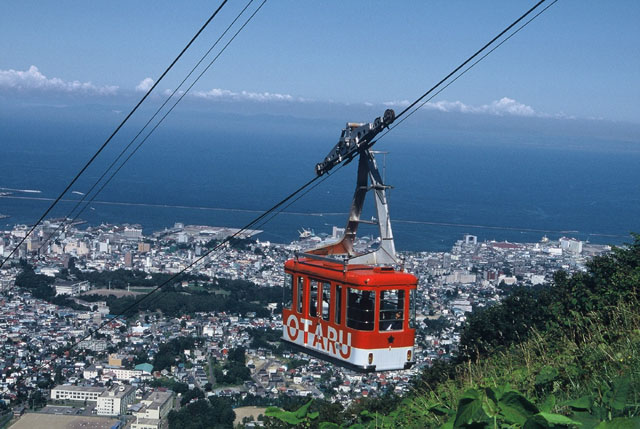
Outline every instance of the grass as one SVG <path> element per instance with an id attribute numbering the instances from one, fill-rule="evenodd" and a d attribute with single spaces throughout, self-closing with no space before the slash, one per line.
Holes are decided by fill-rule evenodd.
<path id="1" fill-rule="evenodd" d="M 400 406 L 394 426 L 401 427 L 440 427 L 449 417 L 435 412 L 436 405 L 454 410 L 465 390 L 474 387 L 496 387 L 508 385 L 521 392 L 537 404 L 541 404 L 552 395 L 555 399 L 553 413 L 568 413 L 565 402 L 586 395 L 595 395 L 595 401 L 604 400 L 602 386 L 610 384 L 618 377 L 627 376 L 631 379 L 633 403 L 640 404 L 640 316 L 638 303 L 622 303 L 617 306 L 608 308 L 605 312 L 586 315 L 572 314 L 574 330 L 571 335 L 559 335 L 555 329 L 545 333 L 533 332 L 528 340 L 485 358 L 458 366 L 454 378 L 434 386 L 422 385 Z M 638 404 L 635 413 L 640 412 Z"/>

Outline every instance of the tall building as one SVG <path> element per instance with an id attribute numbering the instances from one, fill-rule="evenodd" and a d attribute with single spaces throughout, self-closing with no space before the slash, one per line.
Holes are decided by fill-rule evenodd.
<path id="1" fill-rule="evenodd" d="M 98 415 L 111 416 L 124 415 L 126 414 L 128 405 L 134 402 L 135 398 L 135 387 L 122 385 L 120 386 L 116 386 L 107 391 L 104 391 L 97 399 L 97 404 L 96 409 Z"/>
<path id="2" fill-rule="evenodd" d="M 559 239 L 560 246 L 564 251 L 568 251 L 575 254 L 581 254 L 583 245 L 582 241 L 572 238 L 563 237 Z"/>

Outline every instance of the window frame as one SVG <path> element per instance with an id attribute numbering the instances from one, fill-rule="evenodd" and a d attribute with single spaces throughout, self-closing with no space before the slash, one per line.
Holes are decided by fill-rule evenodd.
<path id="1" fill-rule="evenodd" d="M 366 290 L 353 287 L 347 287 L 347 311 L 345 319 L 347 327 L 360 331 L 373 332 L 375 329 L 376 315 L 376 290 Z M 364 298 L 366 293 L 369 298 Z M 355 295 L 357 298 L 352 300 Z"/>
<path id="2" fill-rule="evenodd" d="M 307 308 L 308 312 L 308 316 L 316 318 L 320 317 L 318 310 L 318 302 L 321 281 L 310 277 L 308 284 L 308 306 Z M 313 313 L 312 310 L 316 310 Z"/>
<path id="3" fill-rule="evenodd" d="M 332 307 L 333 307 L 334 315 L 333 320 L 335 324 L 340 325 L 342 322 L 342 310 L 343 304 L 342 306 L 343 301 L 342 296 L 343 286 L 339 284 L 334 284 L 334 292 L 333 297 L 334 299 Z"/>
<path id="4" fill-rule="evenodd" d="M 302 314 L 304 309 L 304 293 L 305 281 L 305 277 L 298 275 L 296 285 L 296 304 L 295 308 L 296 312 Z"/>
<path id="5" fill-rule="evenodd" d="M 285 272 L 283 291 L 282 304 L 283 308 L 293 309 L 294 303 L 294 278 L 293 274 Z"/>
<path id="6" fill-rule="evenodd" d="M 406 296 L 405 289 L 399 288 L 397 289 L 386 289 L 380 291 L 379 319 L 378 326 L 379 331 L 399 331 L 404 329 L 404 322 L 406 318 L 406 312 L 405 308 L 406 302 Z M 396 298 L 385 298 L 384 294 L 392 293 L 396 292 Z M 400 313 L 400 317 L 396 317 L 398 313 Z"/>

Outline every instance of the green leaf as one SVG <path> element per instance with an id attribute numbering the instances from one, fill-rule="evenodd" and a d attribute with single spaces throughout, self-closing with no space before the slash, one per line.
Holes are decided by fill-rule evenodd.
<path id="1" fill-rule="evenodd" d="M 454 422 L 455 418 L 451 417 L 444 425 L 442 425 L 440 429 L 454 429 Z"/>
<path id="2" fill-rule="evenodd" d="M 544 412 L 548 413 L 552 411 L 556 403 L 556 399 L 554 395 L 550 393 L 545 399 L 539 406 L 539 409 Z"/>
<path id="3" fill-rule="evenodd" d="M 311 420 L 312 420 L 316 419 L 319 415 L 319 412 L 317 411 L 315 412 L 309 413 L 306 417 Z"/>
<path id="4" fill-rule="evenodd" d="M 572 419 L 582 424 L 582 429 L 595 429 L 598 424 L 600 423 L 600 419 L 586 411 L 580 411 L 578 412 L 574 412 L 571 416 Z"/>
<path id="5" fill-rule="evenodd" d="M 319 429 L 338 429 L 341 427 L 335 423 L 331 422 L 321 422 L 319 425 Z"/>
<path id="6" fill-rule="evenodd" d="M 537 414 L 528 418 L 523 427 L 524 429 L 528 429 L 551 428 L 556 426 L 554 425 L 573 426 L 581 426 L 581 423 L 563 415 L 541 412 Z"/>
<path id="7" fill-rule="evenodd" d="M 454 410 L 452 410 L 441 405 L 436 405 L 429 408 L 427 409 L 431 412 L 432 412 L 437 415 L 453 415 L 455 414 Z"/>
<path id="8" fill-rule="evenodd" d="M 476 423 L 488 422 L 489 418 L 483 409 L 481 395 L 479 391 L 475 389 L 466 390 L 459 401 L 457 413 L 453 425 L 454 428 L 469 427 L 471 424 Z"/>
<path id="9" fill-rule="evenodd" d="M 610 400 L 608 404 L 611 408 L 618 411 L 622 411 L 627 405 L 627 400 L 629 396 L 630 386 L 630 377 L 621 377 L 614 380 L 612 384 L 612 388 L 611 393 Z"/>
<path id="10" fill-rule="evenodd" d="M 640 427 L 640 417 L 627 418 L 619 417 L 609 421 L 604 421 L 599 424 L 595 429 L 636 429 Z"/>
<path id="11" fill-rule="evenodd" d="M 538 374 L 535 379 L 535 385 L 544 385 L 556 379 L 559 373 L 556 369 L 552 367 L 547 365 L 542 368 Z"/>
<path id="12" fill-rule="evenodd" d="M 510 384 L 508 383 L 503 385 L 495 386 L 492 390 L 495 396 L 498 401 L 508 392 L 509 392 L 513 391 Z"/>
<path id="13" fill-rule="evenodd" d="M 575 410 L 591 410 L 591 408 L 593 403 L 593 399 L 590 395 L 586 395 L 576 399 L 568 401 L 563 404 L 570 407 Z"/>
<path id="14" fill-rule="evenodd" d="M 482 403 L 482 407 L 485 413 L 491 418 L 493 418 L 498 415 L 499 412 L 497 395 L 494 389 L 490 387 L 486 387 L 480 392 Z"/>
<path id="15" fill-rule="evenodd" d="M 523 425 L 528 418 L 538 413 L 539 412 L 538 408 L 521 394 L 515 391 L 510 391 L 503 395 L 499 402 L 499 406 L 502 414 L 507 422 L 513 424 Z"/>

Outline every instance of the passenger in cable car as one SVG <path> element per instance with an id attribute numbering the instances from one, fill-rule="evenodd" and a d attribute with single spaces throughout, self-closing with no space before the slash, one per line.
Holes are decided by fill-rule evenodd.
<path id="1" fill-rule="evenodd" d="M 402 324 L 403 320 L 401 311 L 397 311 L 395 314 L 391 314 L 391 318 L 385 321 L 384 324 L 387 327 L 383 329 L 389 331 L 394 330 L 401 330 L 402 328 Z"/>

